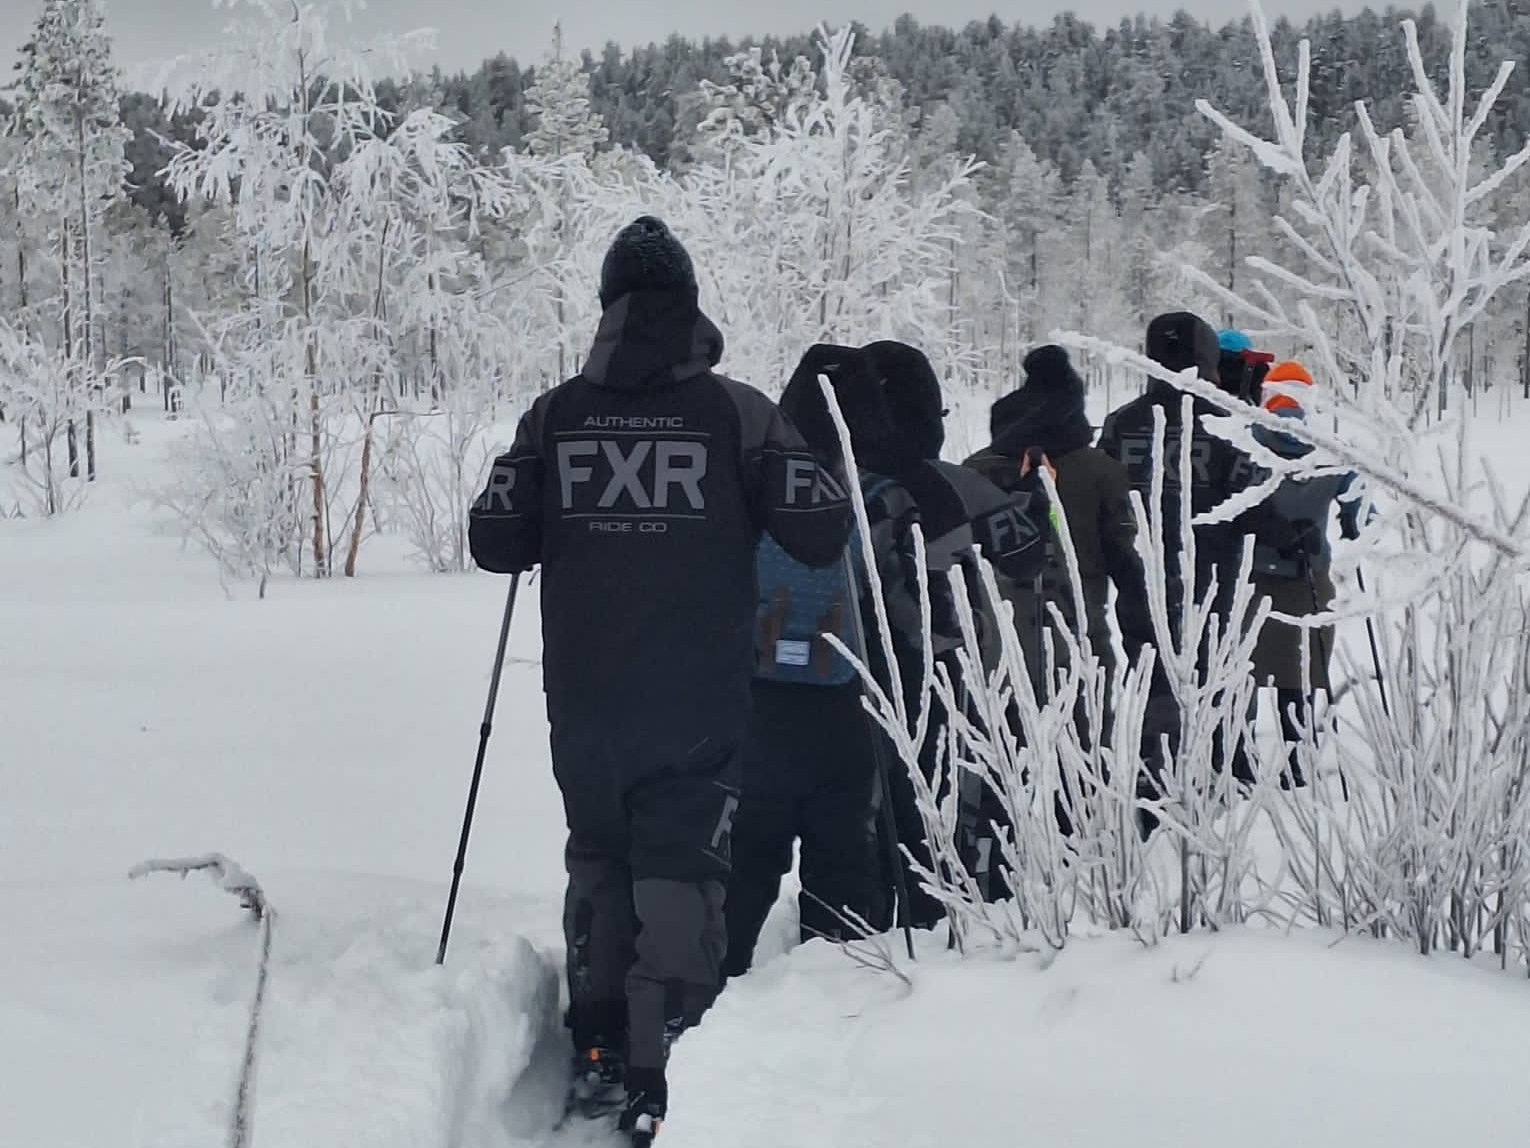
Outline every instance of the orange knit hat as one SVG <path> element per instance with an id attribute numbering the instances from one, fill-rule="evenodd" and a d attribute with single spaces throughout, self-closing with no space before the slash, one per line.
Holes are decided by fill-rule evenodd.
<path id="1" fill-rule="evenodd" d="M 1274 364 L 1263 379 L 1264 388 L 1268 388 L 1270 384 L 1301 384 L 1309 387 L 1313 386 L 1313 381 L 1308 371 L 1295 361 L 1288 360 Z M 1302 404 L 1298 399 L 1288 394 L 1276 391 L 1267 394 L 1263 402 L 1264 409 L 1273 412 L 1285 409 L 1302 410 Z"/>

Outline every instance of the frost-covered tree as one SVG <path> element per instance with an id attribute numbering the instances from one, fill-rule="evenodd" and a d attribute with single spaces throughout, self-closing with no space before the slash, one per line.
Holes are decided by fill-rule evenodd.
<path id="1" fill-rule="evenodd" d="M 578 61 L 565 56 L 560 23 L 555 28 L 548 59 L 537 71 L 523 98 L 532 125 L 524 140 L 524 149 L 534 156 L 556 158 L 574 154 L 591 157 L 607 143 L 609 131 L 597 112 L 591 107 L 590 78 Z"/>
<path id="2" fill-rule="evenodd" d="M 353 573 L 370 472 L 373 420 L 381 406 L 392 405 L 402 367 L 397 321 L 418 322 L 428 343 L 441 290 L 461 270 L 440 243 L 472 210 L 499 211 L 499 194 L 449 135 L 451 124 L 436 113 L 421 111 L 398 123 L 380 101 L 373 70 L 401 63 L 407 41 L 351 51 L 331 42 L 324 12 L 306 7 L 293 14 L 272 0 L 255 0 L 252 18 L 231 28 L 228 46 L 197 63 L 174 108 L 198 116 L 198 144 L 177 149 L 168 177 L 179 194 L 217 206 L 225 243 L 239 255 L 244 295 L 237 310 L 204 325 L 223 388 L 244 388 L 262 426 L 285 425 L 282 436 L 243 434 L 217 447 L 225 454 L 267 451 L 257 471 L 284 488 L 287 504 L 303 503 L 312 574 L 323 577 L 342 564 Z M 301 569 L 303 556 L 293 537 L 279 546 L 291 568 Z M 278 520 L 285 528 L 297 520 L 286 508 Z M 209 418 L 202 425 L 213 434 L 223 423 Z M 260 533 L 276 545 L 280 530 Z"/>
<path id="3" fill-rule="evenodd" d="M 1062 254 L 1056 240 L 1062 208 L 1060 179 L 1052 166 L 1039 158 L 1017 131 L 1007 139 L 992 175 L 993 194 L 989 209 L 999 224 L 998 240 L 1005 259 L 1005 284 L 1013 306 L 1016 342 L 1032 343 L 1062 316 L 1045 315 L 1047 286 L 1054 276 L 1059 284 L 1062 278 L 1051 257 Z"/>
<path id="4" fill-rule="evenodd" d="M 1069 310 L 1065 321 L 1076 328 L 1123 338 L 1129 337 L 1123 283 L 1124 223 L 1115 206 L 1106 177 L 1091 162 L 1086 160 L 1067 199 L 1065 265 L 1067 272 Z"/>
<path id="5" fill-rule="evenodd" d="M 171 362 L 193 347 L 210 374 L 189 399 L 195 420 L 166 501 L 231 576 L 265 578 L 278 570 L 354 576 L 365 537 L 386 525 L 403 531 L 431 569 L 462 569 L 466 563 L 465 514 L 500 386 L 529 364 L 527 332 L 498 298 L 482 232 L 524 214 L 525 200 L 504 168 L 485 166 L 448 117 L 426 105 L 391 111 L 372 70 L 403 59 L 407 40 L 352 51 L 333 42 L 325 12 L 303 7 L 294 18 L 274 3 L 255 2 L 251 18 L 231 28 L 229 49 L 195 63 L 173 110 L 197 117 L 197 142 L 177 148 L 167 178 L 189 205 L 184 239 L 164 257 L 164 343 Z"/>
<path id="6" fill-rule="evenodd" d="M 88 370 L 67 373 L 87 388 L 89 400 L 80 404 L 85 422 L 87 479 L 96 476 L 95 413 L 102 402 L 103 379 L 91 376 L 102 372 L 106 361 L 97 290 L 99 236 L 103 214 L 122 191 L 126 130 L 120 125 L 117 75 L 101 9 L 91 0 L 46 0 L 30 39 L 23 46 L 17 68 L 15 128 L 23 141 L 18 191 L 44 221 L 57 268 L 60 293 L 57 317 L 60 353 L 67 359 L 78 359 Z M 67 432 L 72 473 L 77 473 L 76 440 L 72 422 Z"/>
<path id="7" fill-rule="evenodd" d="M 1140 152 L 1128 166 L 1119 194 L 1119 212 L 1125 237 L 1120 258 L 1124 329 L 1118 334 L 1130 344 L 1137 331 L 1143 331 L 1151 317 L 1162 309 L 1162 301 L 1171 296 L 1172 279 L 1165 271 L 1160 246 L 1159 195 L 1155 185 L 1151 157 Z"/>
<path id="8" fill-rule="evenodd" d="M 452 140 L 453 122 L 433 111 L 417 108 L 385 135 L 361 140 L 337 173 L 348 187 L 341 230 L 363 240 L 357 256 L 374 288 L 370 310 L 370 342 L 381 350 L 356 415 L 364 421 L 357 494 L 345 559 L 345 573 L 353 577 L 370 499 L 377 420 L 400 420 L 400 441 L 409 444 L 408 459 L 391 470 L 412 514 L 416 548 L 432 569 L 466 569 L 465 509 L 477 476 L 479 443 L 499 374 L 521 361 L 503 318 L 486 301 L 487 268 L 470 243 L 480 222 L 506 219 L 516 199 L 502 171 L 481 166 L 466 145 Z M 403 408 L 411 358 L 425 379 L 433 410 L 412 414 Z M 447 429 L 422 450 L 410 427 L 428 414 Z M 423 522 L 450 524 L 450 530 L 418 529 Z M 439 465 L 455 480 L 444 484 L 437 478 Z"/>
<path id="9" fill-rule="evenodd" d="M 1207 157 L 1206 200 L 1199 237 L 1212 258 L 1212 264 L 1202 269 L 1218 278 L 1228 291 L 1237 293 L 1245 291 L 1246 261 L 1250 255 L 1267 251 L 1270 244 L 1265 240 L 1270 212 L 1265 203 L 1265 187 L 1259 166 L 1246 147 L 1231 139 L 1224 138 L 1217 141 Z M 1216 317 L 1221 324 L 1231 325 L 1234 317 L 1228 308 Z"/>
<path id="10" fill-rule="evenodd" d="M 1466 511 L 1464 473 L 1441 475 L 1442 486 L 1414 473 L 1434 458 L 1434 443 L 1422 444 L 1425 421 L 1442 405 L 1459 368 L 1464 334 L 1502 292 L 1530 278 L 1530 225 L 1520 221 L 1502 237 L 1493 230 L 1492 201 L 1504 184 L 1530 161 L 1529 146 L 1480 179 L 1474 171 L 1474 145 L 1513 71 L 1507 62 L 1473 109 L 1468 107 L 1464 31 L 1457 30 L 1446 90 L 1437 92 L 1411 21 L 1402 31 L 1414 71 L 1417 141 L 1400 129 L 1377 130 L 1366 105 L 1357 105 L 1363 154 L 1346 135 L 1322 163 L 1310 161 L 1305 151 L 1309 105 L 1310 47 L 1300 49 L 1294 101 L 1288 103 L 1281 88 L 1267 29 L 1257 20 L 1276 131 L 1274 140 L 1263 140 L 1239 127 L 1203 100 L 1200 110 L 1291 188 L 1291 213 L 1273 220 L 1282 237 L 1306 257 L 1301 271 L 1255 255 L 1246 261 L 1254 281 L 1244 293 L 1230 292 L 1202 271 L 1201 284 L 1259 327 L 1305 344 L 1352 442 L 1341 459 L 1436 516 L 1451 520 L 1473 537 L 1507 553 L 1518 553 L 1516 543 Z M 1458 15 L 1464 28 L 1469 14 L 1464 2 Z"/>
<path id="11" fill-rule="evenodd" d="M 13 473 L 20 495 L 19 510 L 52 516 L 76 507 L 85 497 L 87 480 L 79 474 L 76 456 L 70 450 L 73 428 L 94 411 L 100 386 L 118 384 L 124 364 L 114 358 L 99 368 L 77 356 L 66 356 L 41 341 L 34 333 L 9 322 L 0 322 L 0 405 L 25 433 L 25 449 L 16 456 Z"/>
<path id="12" fill-rule="evenodd" d="M 971 209 L 962 197 L 976 165 L 955 157 L 915 186 L 911 174 L 903 109 L 863 93 L 851 66 L 854 35 L 849 29 L 820 33 L 815 84 L 810 63 L 760 70 L 753 56 L 741 58 L 740 88 L 719 87 L 704 129 L 717 163 L 698 164 L 685 174 L 680 189 L 693 234 L 703 237 L 698 270 L 723 324 L 756 379 L 769 386 L 784 381 L 805 345 L 817 340 L 865 342 L 879 337 L 904 338 L 923 344 L 943 371 L 957 376 L 976 358 L 942 320 L 949 315 L 951 244 L 960 240 L 959 219 Z M 762 105 L 776 110 L 762 121 L 749 111 Z"/>
<path id="13" fill-rule="evenodd" d="M 514 174 L 531 195 L 533 205 L 524 226 L 525 259 L 538 284 L 545 289 L 550 308 L 552 344 L 548 349 L 556 355 L 551 368 L 559 381 L 571 374 L 580 354 L 576 330 L 589 313 L 579 271 L 564 258 L 570 245 L 570 200 L 575 188 L 591 186 L 596 156 L 608 139 L 608 130 L 598 114 L 591 109 L 590 78 L 578 62 L 564 56 L 561 25 L 557 25 L 546 61 L 537 71 L 524 99 L 531 124 L 524 141 L 525 159 L 509 158 Z"/>

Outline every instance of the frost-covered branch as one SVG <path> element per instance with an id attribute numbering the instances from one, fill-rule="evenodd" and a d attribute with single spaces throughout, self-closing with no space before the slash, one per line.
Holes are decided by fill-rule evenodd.
<path id="1" fill-rule="evenodd" d="M 1224 414 L 1204 420 L 1205 427 L 1241 447 L 1257 446 L 1245 431 L 1259 426 L 1317 447 L 1315 454 L 1295 464 L 1265 452 L 1261 455 L 1278 477 L 1319 475 L 1323 468 L 1341 468 L 1354 473 L 1414 504 L 1417 509 L 1456 525 L 1470 538 L 1488 544 L 1511 558 L 1524 559 L 1526 543 L 1457 505 L 1452 490 L 1432 490 L 1389 463 L 1316 425 L 1317 419 L 1295 422 L 1237 401 L 1217 387 L 1198 378 L 1194 369 L 1171 374 L 1138 352 L 1099 339 L 1067 331 L 1053 331 L 1053 341 L 1102 357 L 1113 365 L 1124 365 L 1148 375 L 1164 377 L 1179 389 L 1218 408 Z M 1228 500 L 1195 520 L 1198 525 L 1228 520 L 1252 505 L 1247 499 Z"/>
<path id="2" fill-rule="evenodd" d="M 260 924 L 260 952 L 244 1047 L 227 1136 L 228 1148 L 248 1148 L 252 1141 L 259 1045 L 268 981 L 275 913 L 258 881 L 238 864 L 219 852 L 199 856 L 167 860 L 149 860 L 134 866 L 129 875 L 132 880 L 159 872 L 177 874 L 183 878 L 193 872 L 207 872 L 223 890 L 239 897 L 242 907 L 250 911 Z"/>

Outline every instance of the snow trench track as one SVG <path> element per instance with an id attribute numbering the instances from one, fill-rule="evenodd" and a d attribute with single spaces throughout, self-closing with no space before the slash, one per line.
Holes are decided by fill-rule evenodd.
<path id="1" fill-rule="evenodd" d="M 479 918 L 471 934 L 456 940 L 446 967 L 434 966 L 431 938 L 440 906 L 424 895 L 351 898 L 316 914 L 284 891 L 282 918 L 270 955 L 258 1029 L 258 1073 L 245 1124 L 248 1148 L 571 1148 L 611 1144 L 611 1134 L 597 1126 L 570 1126 L 555 1132 L 567 1084 L 567 1038 L 561 1022 L 559 954 L 542 952 L 514 931 L 513 922 Z M 239 1035 L 253 1031 L 250 986 L 256 982 L 263 932 L 246 921 L 239 949 L 223 948 L 218 989 L 198 1009 L 207 1011 L 193 1054 L 226 1063 L 229 1085 L 222 1096 L 202 1097 L 195 1118 L 184 1112 L 143 1141 L 161 1148 L 224 1142 L 240 1123 L 238 1094 L 251 1079 Z"/>
<path id="2" fill-rule="evenodd" d="M 376 917 L 348 936 L 316 937 L 284 959 L 279 945 L 273 969 L 254 1148 L 309 1148 L 317 1144 L 380 1148 L 530 1148 L 547 1142 L 562 1105 L 567 1058 L 559 1011 L 559 971 L 553 960 L 513 933 L 475 946 L 463 945 L 443 969 L 430 964 L 429 925 L 439 906 L 432 905 L 414 921 Z"/>

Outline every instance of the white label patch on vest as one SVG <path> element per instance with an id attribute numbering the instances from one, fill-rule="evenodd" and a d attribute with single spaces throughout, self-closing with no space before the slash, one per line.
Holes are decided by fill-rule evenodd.
<path id="1" fill-rule="evenodd" d="M 806 667 L 810 664 L 811 656 L 811 643 L 806 641 L 792 640 L 778 640 L 775 645 L 775 662 L 779 665 L 799 667 Z"/>

